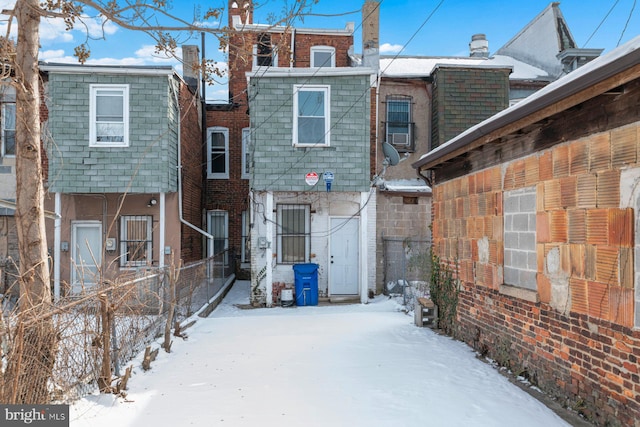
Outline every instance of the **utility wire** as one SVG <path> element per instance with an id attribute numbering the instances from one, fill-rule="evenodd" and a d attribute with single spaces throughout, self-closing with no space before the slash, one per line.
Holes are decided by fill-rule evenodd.
<path id="1" fill-rule="evenodd" d="M 619 0 L 616 0 L 612 6 L 607 13 L 587 40 L 584 44 L 585 48 L 586 47 L 591 39 L 604 23 L 605 21 L 619 2 Z"/>
<path id="2" fill-rule="evenodd" d="M 627 18 L 625 25 L 623 29 L 616 45 L 616 47 L 619 46 L 622 39 L 626 31 L 632 16 L 634 12 L 634 10 L 636 6 L 636 0 L 634 0 L 632 6 L 631 10 L 628 17 Z"/>

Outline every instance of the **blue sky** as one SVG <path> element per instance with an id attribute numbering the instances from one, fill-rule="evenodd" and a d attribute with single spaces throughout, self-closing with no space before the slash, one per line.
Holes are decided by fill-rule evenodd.
<path id="1" fill-rule="evenodd" d="M 395 54 L 402 49 L 401 55 L 468 56 L 468 44 L 473 34 L 486 33 L 491 53 L 498 49 L 546 7 L 551 3 L 547 0 L 382 0 L 380 12 L 380 41 L 382 54 Z M 608 51 L 640 34 L 640 4 L 636 5 L 636 0 L 562 0 L 560 8 L 579 47 L 603 48 Z M 154 56 L 153 42 L 148 35 L 122 30 L 108 23 L 104 40 L 91 41 L 91 62 L 123 65 L 132 64 L 177 64 L 164 58 Z M 305 27 L 344 28 L 347 22 L 354 22 L 356 29 L 355 52 L 361 52 L 359 33 L 363 0 L 320 0 L 312 9 L 314 14 L 334 16 L 309 16 L 295 25 Z M 41 28 L 41 59 L 56 62 L 73 62 L 73 48 L 85 38 L 81 30 L 65 31 L 63 22 L 46 21 Z M 172 0 L 173 12 L 188 20 L 192 19 L 196 5 L 208 5 L 203 7 L 226 6 L 227 0 L 200 1 Z M 266 23 L 266 13 L 279 13 L 285 0 L 263 0 L 254 18 L 254 23 Z M 207 56 L 219 61 L 225 61 L 214 38 L 209 36 L 206 43 Z M 221 99 L 226 93 L 226 87 L 220 86 L 208 89 L 208 98 Z M 93 35 L 99 35 L 100 23 L 93 20 L 86 20 Z M 0 9 L 10 8 L 15 0 L 0 0 Z M 200 37 L 185 42 L 200 45 Z M 222 24 L 227 23 L 224 15 Z M 215 27 L 218 23 L 209 24 Z"/>

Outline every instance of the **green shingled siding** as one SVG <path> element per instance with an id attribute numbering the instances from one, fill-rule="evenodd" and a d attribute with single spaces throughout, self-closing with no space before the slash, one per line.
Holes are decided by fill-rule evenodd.
<path id="1" fill-rule="evenodd" d="M 135 193 L 168 192 L 176 191 L 177 125 L 176 103 L 168 85 L 177 83 L 166 76 L 75 74 L 50 73 L 49 78 L 47 104 L 50 112 L 47 127 L 49 136 L 46 142 L 47 155 L 49 160 L 49 187 L 52 192 L 110 193 L 129 192 Z M 129 147 L 89 147 L 89 109 L 91 84 L 129 84 Z"/>
<path id="2" fill-rule="evenodd" d="M 330 171 L 334 173 L 332 191 L 366 191 L 369 187 L 370 149 L 370 92 L 368 75 L 320 77 L 263 77 L 251 80 L 249 87 L 252 141 L 254 149 L 254 172 L 251 179 L 251 187 L 256 190 L 285 191 L 307 191 L 312 189 L 305 181 L 306 173 L 314 171 L 321 177 L 315 189 L 319 191 L 325 191 L 325 184 L 322 179 L 323 172 Z M 292 147 L 294 85 L 303 84 L 330 85 L 330 147 L 304 148 Z"/>
<path id="3" fill-rule="evenodd" d="M 434 72 L 433 95 L 432 134 L 432 149 L 443 144 L 472 126 L 508 107 L 509 97 L 509 69 L 489 69 L 439 68 Z"/>

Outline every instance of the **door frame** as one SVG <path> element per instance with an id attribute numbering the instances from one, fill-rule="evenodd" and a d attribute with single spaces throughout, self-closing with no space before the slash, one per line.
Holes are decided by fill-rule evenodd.
<path id="1" fill-rule="evenodd" d="M 356 216 L 329 216 L 329 230 L 333 230 L 333 227 L 332 223 L 334 219 L 350 220 L 357 224 L 357 228 L 355 241 L 357 244 L 358 252 L 354 259 L 358 262 L 357 278 L 358 284 L 354 294 L 335 294 L 336 297 L 343 296 L 359 296 L 362 285 L 361 281 L 361 251 L 362 251 L 360 239 L 360 231 L 362 226 L 360 217 Z M 328 296 L 333 296 L 332 287 L 333 271 L 331 261 L 331 251 L 332 239 L 335 235 L 335 231 L 331 231 L 329 236 L 328 249 L 328 257 L 327 261 L 328 267 L 328 277 L 327 290 Z"/>
<path id="2" fill-rule="evenodd" d="M 70 260 L 70 271 L 71 293 L 78 293 L 74 290 L 77 289 L 78 278 L 77 269 L 78 264 L 76 261 L 77 235 L 78 228 L 97 228 L 99 237 L 98 246 L 99 250 L 93 254 L 97 262 L 96 266 L 98 270 L 102 267 L 102 246 L 103 242 L 102 227 L 102 222 L 93 220 L 78 220 L 76 221 L 71 221 L 71 245 L 69 262 Z"/>

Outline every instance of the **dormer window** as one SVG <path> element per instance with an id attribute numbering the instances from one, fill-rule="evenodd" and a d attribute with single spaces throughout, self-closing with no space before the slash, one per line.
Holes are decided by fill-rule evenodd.
<path id="1" fill-rule="evenodd" d="M 335 48 L 330 46 L 313 46 L 311 49 L 311 67 L 335 67 Z"/>
<path id="2" fill-rule="evenodd" d="M 263 33 L 258 36 L 257 44 L 254 46 L 253 59 L 254 57 L 253 66 L 256 67 L 273 67 L 277 66 L 277 51 L 271 43 L 271 35 L 268 33 Z"/>

